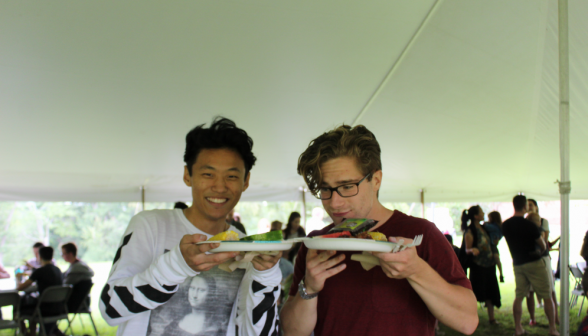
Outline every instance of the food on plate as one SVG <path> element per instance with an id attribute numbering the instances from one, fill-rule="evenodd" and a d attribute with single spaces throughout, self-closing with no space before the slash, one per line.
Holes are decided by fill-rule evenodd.
<path id="1" fill-rule="evenodd" d="M 258 234 L 244 237 L 239 240 L 244 241 L 282 241 L 283 239 L 282 231 L 278 230 L 279 231 L 271 231 L 267 233 L 262 234 Z"/>
<path id="2" fill-rule="evenodd" d="M 229 230 L 220 233 L 208 239 L 208 241 L 235 241 L 239 240 L 239 237 L 237 233 L 231 230 Z"/>
<path id="3" fill-rule="evenodd" d="M 372 219 L 358 218 L 348 218 L 350 219 L 345 219 L 339 224 L 335 226 L 330 230 L 329 230 L 328 234 L 341 232 L 345 232 L 345 231 L 349 232 L 352 236 L 356 236 L 360 233 L 369 231 L 373 227 L 379 222 Z"/>
<path id="4" fill-rule="evenodd" d="M 357 238 L 367 239 L 371 239 L 381 241 L 387 241 L 387 240 L 386 236 L 382 233 L 378 232 L 364 232 L 357 235 Z"/>
<path id="5" fill-rule="evenodd" d="M 377 224 L 377 221 L 370 219 L 356 219 L 345 219 L 343 222 L 329 230 L 327 234 L 315 237 L 318 238 L 352 238 L 369 239 L 381 241 L 388 241 L 385 235 L 379 232 L 369 232 L 367 231 Z"/>

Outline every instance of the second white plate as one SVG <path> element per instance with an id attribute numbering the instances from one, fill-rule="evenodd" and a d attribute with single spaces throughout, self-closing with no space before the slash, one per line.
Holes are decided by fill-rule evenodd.
<path id="1" fill-rule="evenodd" d="M 397 243 L 378 241 L 368 239 L 346 238 L 313 238 L 302 241 L 308 249 L 324 250 L 347 251 L 357 251 L 380 252 L 392 252 Z"/>
<path id="2" fill-rule="evenodd" d="M 223 252 L 239 252 L 262 251 L 281 251 L 288 250 L 292 248 L 293 242 L 283 241 L 206 241 L 202 242 L 198 242 L 197 245 L 215 243 L 220 243 L 219 247 L 209 251 L 214 253 Z"/>

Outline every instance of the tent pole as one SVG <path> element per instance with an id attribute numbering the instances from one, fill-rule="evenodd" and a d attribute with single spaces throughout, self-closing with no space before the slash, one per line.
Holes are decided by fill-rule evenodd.
<path id="1" fill-rule="evenodd" d="M 421 205 L 422 213 L 422 218 L 425 218 L 425 195 L 424 197 L 425 190 L 423 189 L 421 189 L 420 192 Z"/>
<path id="2" fill-rule="evenodd" d="M 569 274 L 568 270 L 569 260 L 569 199 L 571 188 L 569 164 L 569 61 L 568 34 L 568 0 L 558 0 L 558 7 L 559 59 L 559 90 L 560 102 L 559 106 L 560 124 L 560 164 L 561 174 L 559 184 L 559 190 L 561 197 L 561 225 L 560 262 L 561 288 L 560 309 L 561 335 L 569 335 Z"/>
<path id="3" fill-rule="evenodd" d="M 142 209 L 144 212 L 145 208 L 145 187 L 143 186 L 141 186 L 141 195 Z"/>
<path id="4" fill-rule="evenodd" d="M 301 217 L 302 224 L 301 222 L 302 227 L 306 230 L 306 210 L 305 193 L 305 189 L 304 187 L 300 187 L 302 203 L 302 212 Z"/>

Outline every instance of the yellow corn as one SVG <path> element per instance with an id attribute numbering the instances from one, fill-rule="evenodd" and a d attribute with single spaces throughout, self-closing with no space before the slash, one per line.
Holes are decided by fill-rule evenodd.
<path id="1" fill-rule="evenodd" d="M 229 231 L 222 232 L 208 239 L 210 241 L 232 241 L 239 240 L 239 237 L 237 233 L 231 230 L 227 230 Z"/>
<path id="2" fill-rule="evenodd" d="M 372 238 L 372 239 L 382 241 L 387 241 L 387 239 L 385 235 L 379 232 L 368 232 Z"/>

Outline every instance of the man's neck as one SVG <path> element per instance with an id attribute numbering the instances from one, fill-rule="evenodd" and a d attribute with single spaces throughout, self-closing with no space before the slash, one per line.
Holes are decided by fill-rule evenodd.
<path id="1" fill-rule="evenodd" d="M 73 261 L 70 262 L 71 266 L 72 265 L 78 262 L 80 260 L 78 258 L 74 258 Z"/>
<path id="2" fill-rule="evenodd" d="M 208 234 L 215 235 L 224 231 L 228 229 L 229 225 L 225 220 L 226 216 L 217 220 L 210 219 L 203 216 L 193 207 L 189 207 L 189 208 L 182 210 L 187 220 L 198 229 Z"/>
<path id="3" fill-rule="evenodd" d="M 523 211 L 515 211 L 513 217 L 523 217 L 525 216 L 525 212 Z"/>
<path id="4" fill-rule="evenodd" d="M 47 261 L 41 259 L 41 265 L 42 267 L 52 263 L 52 262 L 51 260 Z"/>
<path id="5" fill-rule="evenodd" d="M 368 218 L 373 219 L 378 221 L 378 222 L 370 231 L 376 230 L 378 228 L 388 221 L 394 213 L 394 211 L 386 208 L 378 201 L 376 201 L 376 203 L 368 215 Z"/>

